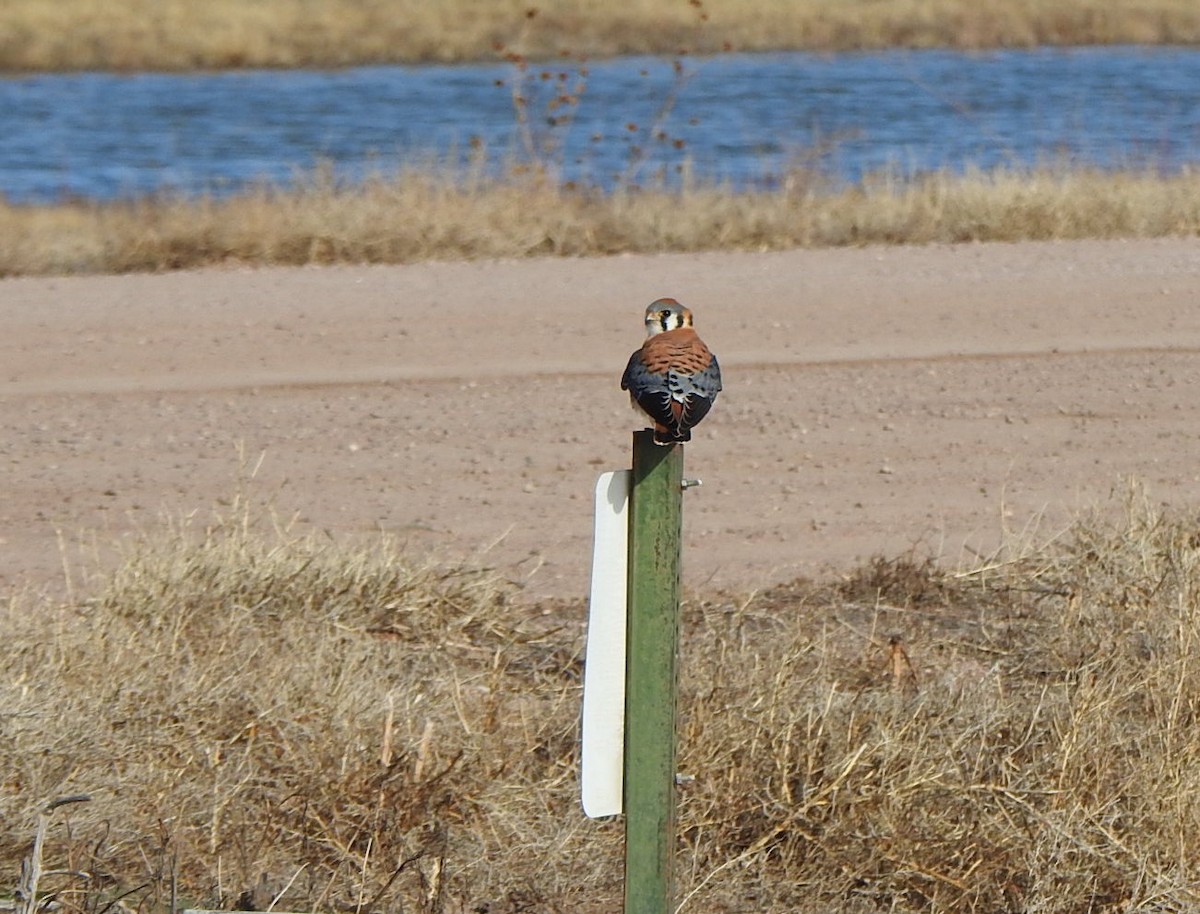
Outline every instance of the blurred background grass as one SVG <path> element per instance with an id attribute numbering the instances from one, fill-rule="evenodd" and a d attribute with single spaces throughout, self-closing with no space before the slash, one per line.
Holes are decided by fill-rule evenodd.
<path id="1" fill-rule="evenodd" d="M 967 48 L 1133 43 L 1200 43 L 1200 6 L 1190 0 L 994 0 L 839 0 L 639 0 L 607 5 L 581 0 L 308 0 L 54 0 L 6 0 L 0 7 L 0 71 L 102 70 L 181 70 L 241 67 L 335 67 L 367 63 L 442 62 L 496 59 L 517 39 L 529 11 L 536 11 L 539 27 L 523 41 L 521 52 L 537 59 L 556 56 L 565 50 L 577 56 L 596 57 L 641 53 L 662 54 L 791 49 L 840 50 L 902 46 Z"/>
<path id="2" fill-rule="evenodd" d="M 385 263 L 503 257 L 606 255 L 627 252 L 684 252 L 716 249 L 773 250 L 808 246 L 1182 236 L 1200 234 L 1200 175 L 1190 169 L 1173 175 L 1066 168 L 935 174 L 906 180 L 880 175 L 852 188 L 833 186 L 818 173 L 795 171 L 774 191 L 735 191 L 722 185 L 686 184 L 679 189 L 629 188 L 607 193 L 566 186 L 527 172 L 492 180 L 448 168 L 405 171 L 343 186 L 320 170 L 290 189 L 266 188 L 228 198 L 156 198 L 108 203 L 84 201 L 44 206 L 0 204 L 0 275 L 143 271 L 194 267 L 229 262 L 260 264 Z"/>

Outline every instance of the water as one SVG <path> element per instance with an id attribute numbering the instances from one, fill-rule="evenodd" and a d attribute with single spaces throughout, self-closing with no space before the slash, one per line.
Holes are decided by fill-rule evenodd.
<path id="1" fill-rule="evenodd" d="M 673 178 L 688 160 L 695 175 L 745 186 L 771 186 L 793 165 L 818 166 L 847 183 L 884 167 L 905 175 L 930 170 L 1049 162 L 1176 169 L 1200 161 L 1200 50 L 1123 48 L 1010 50 L 982 53 L 902 51 L 832 55 L 789 53 L 685 59 L 682 81 L 669 59 L 639 58 L 592 63 L 585 76 L 561 63 L 531 70 L 525 80 L 529 130 L 521 130 L 512 99 L 515 71 L 509 65 L 373 67 L 332 72 L 258 71 L 189 75 L 42 75 L 0 79 L 0 192 L 13 202 L 46 202 L 71 197 L 110 199 L 160 192 L 225 194 L 260 180 L 286 184 L 326 161 L 341 180 L 439 158 L 464 160 L 474 144 L 488 149 L 495 168 L 503 158 L 537 155 L 567 180 L 612 185 Z M 559 88 L 571 89 L 585 84 L 579 104 L 553 109 Z M 548 121 L 571 113 L 569 124 Z"/>

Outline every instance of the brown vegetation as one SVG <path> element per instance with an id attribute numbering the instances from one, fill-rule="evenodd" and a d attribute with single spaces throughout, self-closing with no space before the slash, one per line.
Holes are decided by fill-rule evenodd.
<path id="1" fill-rule="evenodd" d="M 402 263 L 432 259 L 606 255 L 625 252 L 685 252 L 721 249 L 766 251 L 808 246 L 1182 236 L 1200 233 L 1200 174 L 1190 171 L 1167 177 L 1151 173 L 1047 169 L 930 176 L 914 180 L 869 179 L 863 186 L 840 190 L 806 171 L 794 174 L 777 191 L 739 192 L 720 186 L 692 186 L 679 190 L 629 189 L 606 194 L 567 187 L 526 175 L 492 181 L 433 171 L 412 171 L 343 188 L 320 174 L 295 190 L 264 189 L 227 199 L 151 199 L 134 202 L 22 206 L 0 203 L 0 275 L 161 270 L 231 262 L 259 264 Z"/>
<path id="2" fill-rule="evenodd" d="M 489 572 L 416 568 L 385 543 L 369 553 L 256 529 L 236 503 L 225 518 L 150 536 L 89 596 L 63 607 L 17 596 L 2 619 L 0 851 L 10 874 L 29 849 L 38 809 L 52 798 L 86 792 L 93 801 L 60 809 L 45 845 L 46 869 L 41 886 L 73 911 L 164 911 L 169 904 L 350 911 L 612 911 L 620 896 L 620 823 L 585 821 L 577 801 L 582 606 L 529 607 Z M 951 574 L 915 557 L 876 561 L 841 580 L 687 603 L 684 618 L 679 885 L 684 911 L 1034 911 L 1183 910 L 1195 907 L 1200 749 L 1195 723 L 1200 629 L 1200 554 L 1194 517 L 1169 519 L 1133 499 L 1122 523 L 1084 518 L 1051 546 L 1012 549 L 976 568 Z"/>
<path id="3" fill-rule="evenodd" d="M 641 53 L 663 54 L 792 49 L 838 50 L 889 47 L 981 47 L 1123 43 L 1195 43 L 1200 41 L 1200 8 L 1190 0 L 1143 0 L 1137 4 L 1107 0 L 1014 0 L 985 4 L 969 0 L 849 0 L 833 4 L 813 0 L 646 0 L 601 6 L 584 0 L 465 0 L 431 3 L 420 0 L 255 0 L 210 0 L 204 3 L 173 0 L 7 0 L 0 8 L 0 71 L 84 70 L 179 70 L 248 67 L 334 67 L 356 64 L 497 59 L 505 47 L 519 41 L 523 52 L 544 59 L 564 52 L 591 57 Z M 524 35 L 529 13 L 536 12 L 537 26 Z"/>

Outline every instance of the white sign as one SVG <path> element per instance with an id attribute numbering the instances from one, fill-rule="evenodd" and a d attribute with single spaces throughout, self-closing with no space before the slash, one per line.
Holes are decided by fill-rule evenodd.
<path id="1" fill-rule="evenodd" d="M 622 812 L 628 544 L 628 510 L 631 470 L 602 473 L 597 482 L 595 493 L 595 529 L 585 665 L 582 722 L 581 787 L 584 813 L 593 818 L 617 815 Z"/>

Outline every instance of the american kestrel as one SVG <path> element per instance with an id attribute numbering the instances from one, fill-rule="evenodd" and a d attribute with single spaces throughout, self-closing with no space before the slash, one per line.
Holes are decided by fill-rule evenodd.
<path id="1" fill-rule="evenodd" d="M 667 445 L 689 441 L 691 428 L 700 422 L 709 411 L 722 387 L 718 361 L 693 329 L 693 317 L 691 311 L 672 298 L 662 298 L 649 305 L 645 314 L 647 338 L 642 347 L 631 355 L 621 381 L 621 388 L 629 390 L 634 406 L 645 412 L 654 423 L 654 439 L 657 444 Z"/>

